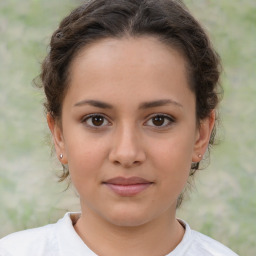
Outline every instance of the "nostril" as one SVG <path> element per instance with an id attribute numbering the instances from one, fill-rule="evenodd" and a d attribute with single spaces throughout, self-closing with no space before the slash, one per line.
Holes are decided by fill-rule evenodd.
<path id="1" fill-rule="evenodd" d="M 121 163 L 119 161 L 115 160 L 113 163 L 116 165 L 120 165 Z"/>

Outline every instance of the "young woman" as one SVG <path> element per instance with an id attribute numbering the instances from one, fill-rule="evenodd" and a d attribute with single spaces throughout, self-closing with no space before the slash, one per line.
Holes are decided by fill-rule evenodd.
<path id="1" fill-rule="evenodd" d="M 191 15 L 182 3 L 172 0 L 93 0 L 83 4 L 62 21 L 58 29 L 53 34 L 50 45 L 50 51 L 42 66 L 41 78 L 46 97 L 47 121 L 53 137 L 56 153 L 63 166 L 63 179 L 69 176 L 80 197 L 81 213 L 68 213 L 55 224 L 16 233 L 3 238 L 0 242 L 0 255 L 34 256 L 103 255 L 128 255 L 143 256 L 147 255 L 228 256 L 237 255 L 218 242 L 191 229 L 185 221 L 176 218 L 176 209 L 181 204 L 183 192 L 207 150 L 214 140 L 216 113 L 216 108 L 219 101 L 219 84 L 220 66 L 219 59 L 202 27 Z"/>

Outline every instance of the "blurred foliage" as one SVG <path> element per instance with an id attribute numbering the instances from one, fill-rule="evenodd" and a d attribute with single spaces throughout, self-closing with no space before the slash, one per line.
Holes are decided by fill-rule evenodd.
<path id="1" fill-rule="evenodd" d="M 14 231 L 37 226 L 56 221 L 67 210 L 77 210 L 79 203 L 72 189 L 66 192 L 62 192 L 65 188 L 65 184 L 57 184 L 56 170 L 60 169 L 55 160 L 50 157 L 50 148 L 46 136 L 48 132 L 42 107 L 43 97 L 40 91 L 32 86 L 32 80 L 40 73 L 40 63 L 47 52 L 47 47 L 51 34 L 61 19 L 74 7 L 82 1 L 60 0 L 51 1 L 47 0 L 0 1 L 0 91 L 0 152 L 0 201 L 1 209 L 0 216 L 1 224 L 0 237 Z M 196 178 L 196 187 L 188 200 L 177 214 L 188 221 L 193 228 L 215 238 L 230 247 L 241 255 L 255 256 L 256 240 L 255 241 L 256 227 L 254 219 L 256 215 L 256 171 L 254 166 L 256 150 L 256 103 L 255 99 L 256 93 L 256 50 L 255 46 L 256 38 L 256 0 L 231 0 L 214 1 L 210 0 L 184 0 L 192 13 L 203 23 L 222 58 L 224 71 L 222 81 L 225 92 L 224 98 L 220 108 L 221 116 L 221 127 L 219 135 L 222 141 L 211 153 L 211 163 L 207 170 L 200 171 Z"/>

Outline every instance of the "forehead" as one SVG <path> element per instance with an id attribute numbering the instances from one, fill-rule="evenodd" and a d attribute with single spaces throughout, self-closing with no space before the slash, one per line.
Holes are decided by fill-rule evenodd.
<path id="1" fill-rule="evenodd" d="M 77 62 L 81 62 L 81 59 L 91 61 L 99 61 L 100 56 L 100 62 L 104 65 L 108 61 L 125 61 L 119 57 L 125 57 L 129 56 L 129 58 L 125 60 L 130 62 L 138 62 L 146 59 L 148 64 L 149 63 L 151 64 L 162 59 L 162 64 L 167 64 L 170 56 L 181 59 L 185 62 L 180 50 L 173 46 L 168 45 L 156 37 L 150 36 L 139 36 L 137 37 L 125 36 L 121 38 L 111 38 L 101 39 L 82 48 L 75 57 L 71 65 L 71 71 L 76 66 Z"/>
<path id="2" fill-rule="evenodd" d="M 136 93 L 147 100 L 151 100 L 152 94 L 161 97 L 171 88 L 180 91 L 181 94 L 189 90 L 186 67 L 186 63 L 183 57 L 177 50 L 166 45 L 156 38 L 147 36 L 138 38 L 126 37 L 119 39 L 112 38 L 104 39 L 83 48 L 75 58 L 70 67 L 70 88 L 68 93 L 80 97 L 90 96 L 105 97 L 117 93 L 132 97 L 132 93 Z"/>

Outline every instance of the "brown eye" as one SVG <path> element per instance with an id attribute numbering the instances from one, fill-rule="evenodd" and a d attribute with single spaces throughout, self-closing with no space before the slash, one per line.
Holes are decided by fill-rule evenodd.
<path id="1" fill-rule="evenodd" d="M 152 123 L 156 126 L 162 126 L 163 125 L 165 121 L 165 117 L 161 116 L 156 116 L 152 118 Z"/>
<path id="2" fill-rule="evenodd" d="M 91 121 L 94 126 L 101 126 L 104 122 L 104 117 L 100 116 L 93 116 L 91 119 L 93 120 Z"/>
<path id="3" fill-rule="evenodd" d="M 109 123 L 107 119 L 102 115 L 89 115 L 91 116 L 87 116 L 82 122 L 86 124 L 87 126 L 92 127 L 101 127 L 109 125 Z"/>
<path id="4" fill-rule="evenodd" d="M 157 114 L 159 115 L 155 115 L 148 120 L 145 124 L 148 126 L 154 127 L 165 128 L 169 126 L 173 123 L 175 122 L 173 118 L 171 116 L 163 114 Z"/>

